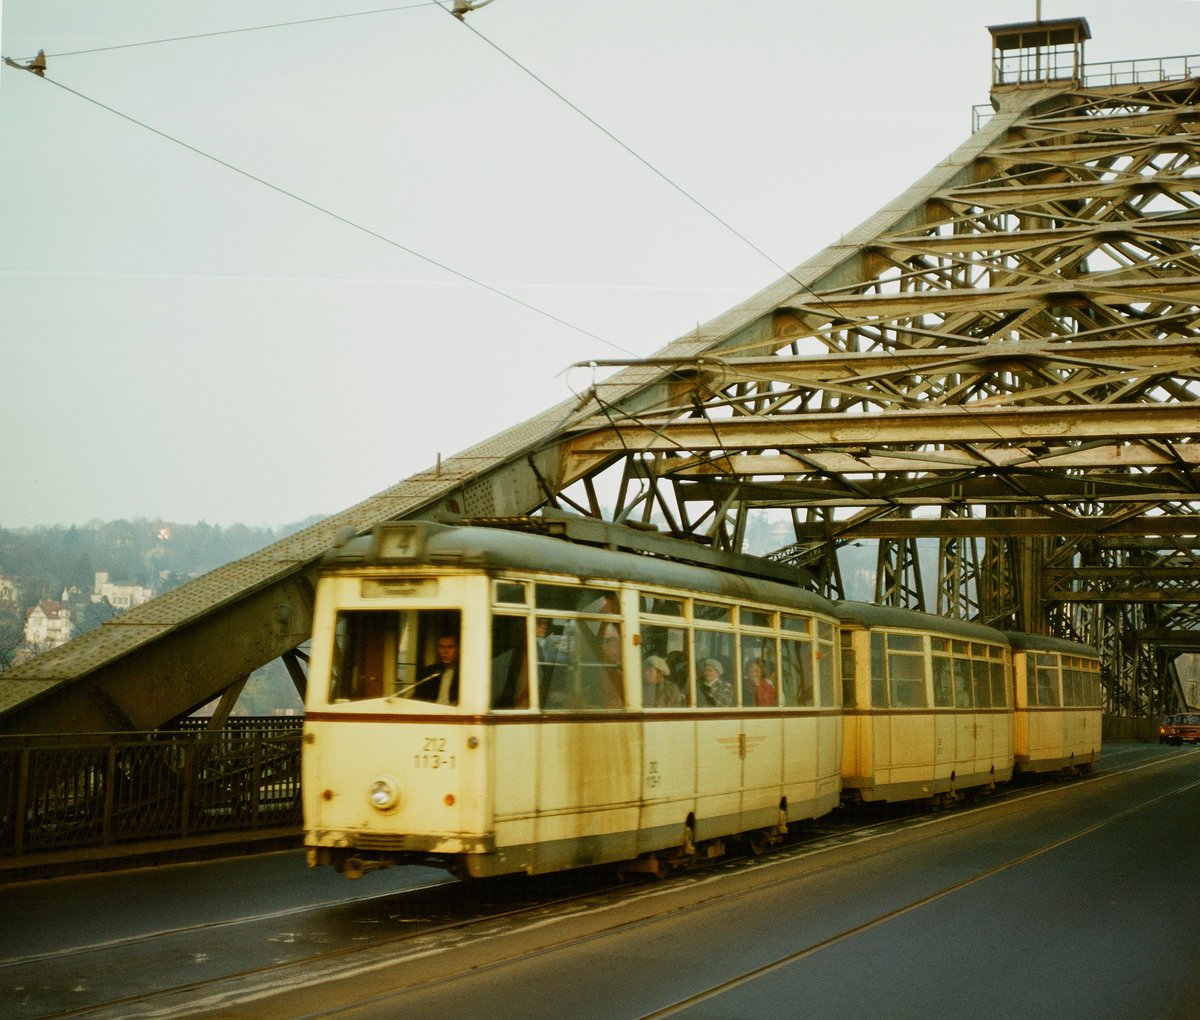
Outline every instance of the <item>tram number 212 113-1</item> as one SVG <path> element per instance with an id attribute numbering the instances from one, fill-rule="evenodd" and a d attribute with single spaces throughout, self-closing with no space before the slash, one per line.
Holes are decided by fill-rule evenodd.
<path id="1" fill-rule="evenodd" d="M 442 737 L 428 737 L 424 739 L 421 752 L 414 755 L 414 766 L 419 769 L 438 769 L 443 768 L 452 769 L 456 768 L 456 756 L 452 754 L 446 754 L 447 740 Z"/>

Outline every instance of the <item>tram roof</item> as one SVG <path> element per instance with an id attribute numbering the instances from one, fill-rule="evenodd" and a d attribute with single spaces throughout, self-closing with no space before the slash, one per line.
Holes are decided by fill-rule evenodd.
<path id="1" fill-rule="evenodd" d="M 1099 657 L 1097 651 L 1089 645 L 1063 638 L 1019 632 L 1005 632 L 1014 649 L 1033 651 L 1052 651 L 1071 655 L 1095 658 Z"/>
<path id="2" fill-rule="evenodd" d="M 944 617 L 908 609 L 851 601 L 837 603 L 838 613 L 843 622 L 861 624 L 868 627 L 887 627 L 915 629 L 975 640 L 987 640 L 1004 644 L 1011 644 L 1010 637 L 1002 631 L 983 624 Z"/>
<path id="3" fill-rule="evenodd" d="M 322 560 L 323 571 L 366 567 L 449 566 L 493 570 L 519 570 L 572 576 L 589 583 L 617 581 L 680 589 L 685 593 L 703 594 L 777 605 L 786 608 L 837 615 L 835 604 L 817 594 L 794 585 L 653 555 L 581 544 L 563 538 L 490 527 L 442 525 L 422 520 L 381 524 L 369 534 L 348 541 L 330 550 Z"/>

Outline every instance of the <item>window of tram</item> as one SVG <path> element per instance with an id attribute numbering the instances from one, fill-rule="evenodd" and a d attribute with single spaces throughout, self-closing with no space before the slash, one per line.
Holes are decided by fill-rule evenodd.
<path id="1" fill-rule="evenodd" d="M 779 680 L 776 662 L 775 639 L 757 636 L 744 636 L 742 644 L 743 657 L 742 672 L 743 694 L 741 704 L 756 707 L 773 707 L 779 703 Z"/>
<path id="2" fill-rule="evenodd" d="M 1073 657 L 1064 657 L 1062 661 L 1063 693 L 1063 703 L 1067 706 L 1078 706 L 1084 704 L 1082 686 L 1082 678 L 1078 666 L 1078 659 Z"/>
<path id="3" fill-rule="evenodd" d="M 843 691 L 843 706 L 853 708 L 857 705 L 856 688 L 856 679 L 857 671 L 856 656 L 852 641 L 852 635 L 848 632 L 841 632 L 841 675 Z"/>
<path id="4" fill-rule="evenodd" d="M 387 697 L 399 697 L 448 704 L 458 704 L 460 612 L 456 610 L 363 610 L 339 612 L 336 622 L 329 694 L 330 701 L 353 701 Z"/>
<path id="5" fill-rule="evenodd" d="M 971 669 L 973 684 L 973 699 L 974 707 L 979 708 L 992 707 L 988 661 L 974 656 L 971 661 Z M 978 656 L 981 650 L 979 645 L 972 645 L 973 655 Z"/>
<path id="6" fill-rule="evenodd" d="M 991 691 L 991 700 L 993 707 L 1007 707 L 1009 703 L 1008 671 L 1006 666 L 1004 649 L 996 646 L 988 646 L 989 659 L 988 663 Z"/>
<path id="7" fill-rule="evenodd" d="M 734 706 L 737 702 L 736 679 L 736 647 L 733 633 L 698 629 L 693 632 L 697 706 L 701 707 L 718 708 Z"/>
<path id="8" fill-rule="evenodd" d="M 782 704 L 789 706 L 812 706 L 814 702 L 814 690 L 812 650 L 812 642 L 784 636 L 781 641 L 781 666 L 780 675 Z"/>
<path id="9" fill-rule="evenodd" d="M 1101 705 L 1102 696 L 1099 667 L 1099 663 L 1094 660 L 1085 660 L 1088 672 L 1090 696 L 1089 705 L 1095 707 Z"/>
<path id="10" fill-rule="evenodd" d="M 874 630 L 870 635 L 871 707 L 887 708 L 887 691 L 885 637 L 883 633 Z"/>
<path id="11" fill-rule="evenodd" d="M 1031 657 L 1035 663 L 1036 677 L 1036 703 L 1032 696 L 1029 701 L 1043 707 L 1057 707 L 1059 703 L 1059 669 L 1058 656 L 1053 654 L 1037 653 L 1027 658 L 1027 663 Z M 1029 693 L 1034 695 L 1032 688 Z"/>
<path id="12" fill-rule="evenodd" d="M 821 705 L 827 707 L 836 707 L 835 659 L 834 654 L 834 628 L 832 624 L 824 622 L 817 622 L 817 665 L 821 694 Z"/>
<path id="13" fill-rule="evenodd" d="M 544 710 L 570 710 L 624 707 L 622 649 L 619 600 L 616 591 L 580 586 L 537 584 L 535 598 L 538 617 L 537 628 L 553 638 L 554 654 L 552 659 L 543 660 L 539 651 L 539 702 Z"/>
<path id="14" fill-rule="evenodd" d="M 966 657 L 966 644 L 961 642 L 952 642 L 952 648 L 957 653 L 960 645 L 962 646 L 962 653 L 953 655 L 952 666 L 954 681 L 954 704 L 956 708 L 970 708 L 973 704 L 971 669 L 970 659 Z"/>
<path id="15" fill-rule="evenodd" d="M 493 709 L 504 710 L 517 710 L 530 708 L 529 663 L 527 629 L 528 617 L 497 614 L 492 619 L 491 661 L 490 674 L 490 704 Z"/>
<path id="16" fill-rule="evenodd" d="M 891 707 L 926 708 L 924 642 L 922 635 L 890 633 L 886 635 L 887 647 L 887 667 L 890 692 Z"/>
<path id="17" fill-rule="evenodd" d="M 641 624 L 641 668 L 643 684 L 643 708 L 674 708 L 687 707 L 690 703 L 688 674 L 687 632 L 684 628 L 665 626 L 648 623 L 643 620 Z"/>
<path id="18" fill-rule="evenodd" d="M 779 683 L 780 703 L 786 706 L 813 706 L 815 697 L 811 634 L 812 622 L 809 618 L 780 614 L 780 627 L 781 632 Z"/>
<path id="19" fill-rule="evenodd" d="M 933 686 L 934 707 L 951 708 L 955 706 L 955 684 L 949 640 L 941 637 L 931 637 L 931 666 Z"/>
<path id="20" fill-rule="evenodd" d="M 740 633 L 741 677 L 742 688 L 741 705 L 749 707 L 776 707 L 779 703 L 779 683 L 778 658 L 774 614 L 743 607 L 738 612 Z"/>

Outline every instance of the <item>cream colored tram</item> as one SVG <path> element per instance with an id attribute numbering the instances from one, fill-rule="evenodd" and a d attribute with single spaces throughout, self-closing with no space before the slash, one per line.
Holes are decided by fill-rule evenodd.
<path id="1" fill-rule="evenodd" d="M 1100 663 L 1096 651 L 1087 645 L 1056 638 L 1014 632 L 1008 634 L 1012 647 L 1015 696 L 1015 767 L 1022 773 L 1087 771 L 1099 757 L 1102 737 Z"/>
<path id="2" fill-rule="evenodd" d="M 1009 640 L 1003 632 L 978 624 L 947 619 L 907 610 L 849 602 L 840 603 L 844 716 L 842 781 L 846 800 L 885 801 L 947 798 L 961 791 L 1011 779 L 1014 760 Z"/>
<path id="3" fill-rule="evenodd" d="M 739 575 L 727 567 L 752 563 L 653 535 L 653 555 L 612 549 L 617 543 L 640 549 L 644 539 L 630 529 L 580 521 L 579 531 L 611 548 L 497 528 L 397 522 L 335 548 L 324 561 L 316 596 L 304 733 L 303 780 L 306 841 L 310 865 L 331 865 L 350 877 L 402 860 L 434 860 L 463 876 L 540 872 L 635 859 L 648 868 L 718 850 L 723 839 L 739 833 L 769 842 L 794 821 L 823 815 L 839 804 L 842 733 L 836 611 L 830 602 L 779 581 Z M 446 666 L 447 634 L 457 639 L 456 683 L 433 683 L 425 675 Z M 721 569 L 664 558 L 691 551 Z M 572 533 L 571 519 L 555 520 L 532 527 Z"/>

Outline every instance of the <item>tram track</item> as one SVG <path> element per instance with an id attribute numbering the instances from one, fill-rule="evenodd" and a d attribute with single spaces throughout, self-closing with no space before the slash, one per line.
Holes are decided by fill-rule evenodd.
<path id="1" fill-rule="evenodd" d="M 127 950 L 157 940 L 190 940 L 242 925 L 263 927 L 298 918 L 304 923 L 333 913 L 373 905 L 385 908 L 390 922 L 413 926 L 386 937 L 361 937 L 322 952 L 302 952 L 285 960 L 96 1001 L 70 1009 L 27 1015 L 96 1017 L 242 1015 L 250 1002 L 256 1015 L 327 1016 L 374 1006 L 408 995 L 447 989 L 466 976 L 477 978 L 491 970 L 522 966 L 537 958 L 629 936 L 692 913 L 729 907 L 761 887 L 763 870 L 804 863 L 805 876 L 839 866 L 835 861 L 814 870 L 810 858 L 831 851 L 848 851 L 848 859 L 875 852 L 868 845 L 886 836 L 914 842 L 945 830 L 945 822 L 961 828 L 982 822 L 987 808 L 1000 808 L 1027 798 L 1062 793 L 1178 758 L 1176 750 L 1064 783 L 1010 788 L 981 802 L 942 812 L 906 813 L 898 817 L 865 817 L 862 811 L 846 825 L 830 826 L 826 818 L 805 827 L 794 839 L 762 856 L 729 856 L 708 867 L 662 882 L 601 881 L 593 874 L 586 889 L 578 890 L 579 877 L 490 882 L 491 902 L 468 909 L 470 884 L 433 885 L 409 892 L 357 898 L 349 904 L 323 904 L 172 930 L 166 933 L 0 963 L 0 974 L 21 964 L 53 962 L 78 971 L 85 955 Z M 869 930 L 1086 834 L 1079 832 L 939 890 L 801 948 L 648 1015 L 669 1015 Z M 334 983 L 361 982 L 387 968 L 404 968 L 415 979 L 372 998 L 350 995 L 343 1003 L 308 1012 L 272 1012 L 271 999 Z M 585 918 L 601 926 L 571 939 L 549 935 L 560 923 Z M 465 917 L 410 919 L 404 914 L 433 913 L 464 909 Z M 496 952 L 501 940 L 538 931 L 542 937 L 517 938 L 512 952 Z M 721 891 L 723 880 L 741 875 L 735 889 Z M 546 895 L 565 884 L 573 887 L 567 895 Z M 692 902 L 670 907 L 677 892 Z M 446 971 L 452 950 L 456 964 Z"/>
<path id="2" fill-rule="evenodd" d="M 663 888 L 649 877 L 596 879 L 613 873 L 609 867 L 590 874 L 588 889 L 550 898 L 537 892 L 549 885 L 579 884 L 581 874 L 491 880 L 485 884 L 503 903 L 505 895 L 532 896 L 534 901 L 502 909 L 477 911 L 468 916 L 442 922 L 402 921 L 422 926 L 388 937 L 367 939 L 332 950 L 300 956 L 277 963 L 88 1003 L 77 1008 L 28 1015 L 46 1018 L 155 1016 L 164 1017 L 195 1015 L 199 1004 L 219 1010 L 296 987 L 295 971 L 304 970 L 304 985 L 365 973 L 403 961 L 409 952 L 419 957 L 461 947 L 460 935 L 473 932 L 476 939 L 485 939 L 496 933 L 480 926 L 508 925 L 558 915 L 574 906 L 593 908 L 598 898 L 638 888 Z M 87 971 L 89 956 L 124 953 L 168 940 L 185 941 L 219 932 L 290 920 L 333 910 L 352 910 L 365 905 L 407 905 L 420 897 L 480 887 L 451 880 L 398 893 L 387 893 L 163 930 L 69 949 L 0 960 L 0 978 L 24 967 L 52 964 L 67 972 Z M 880 829 L 878 820 L 830 831 L 814 826 L 807 838 L 794 839 L 769 853 L 770 857 Z M 752 855 L 731 854 L 682 874 L 698 878 L 756 859 Z M 885 826 L 903 825 L 908 818 L 883 820 Z M 244 986 L 238 991 L 225 992 L 231 984 Z M 385 953 L 385 957 L 373 961 L 366 958 Z M 442 902 L 434 910 L 447 910 Z"/>
<path id="3" fill-rule="evenodd" d="M 642 929 L 650 929 L 668 919 L 677 920 L 686 915 L 720 910 L 761 890 L 757 882 L 753 887 L 711 897 L 678 910 L 659 913 L 626 924 L 611 926 L 584 936 L 536 948 L 428 981 L 296 1016 L 295 1020 L 307 1020 L 346 1015 L 391 1016 L 390 1007 L 415 993 L 442 993 L 447 1001 L 454 1001 L 454 985 L 465 978 L 476 979 L 487 971 L 521 966 L 536 959 L 579 950 Z M 845 847 L 849 844 L 912 829 L 936 828 L 943 822 L 962 829 L 977 823 L 981 813 L 1032 798 L 1067 793 L 1085 784 L 1097 783 L 1172 761 L 1175 756 L 1169 753 L 1123 768 L 1079 777 L 1074 783 L 1040 783 L 1034 788 L 1010 788 L 1001 796 L 969 805 L 952 813 L 922 813 L 859 825 L 798 842 L 769 855 L 776 860 L 759 861 L 749 857 L 726 860 L 729 865 L 748 864 L 755 870 Z M 1030 851 L 849 928 L 666 1006 L 640 1015 L 647 1017 L 669 1016 L 719 997 L 725 992 L 883 925 L 1077 840 L 1146 805 L 1139 804 L 1061 838 L 1051 840 Z M 651 886 L 648 894 L 653 895 L 662 887 Z M 1200 785 L 1198 780 L 1184 788 Z M 1180 792 L 1174 789 L 1163 797 Z"/>

